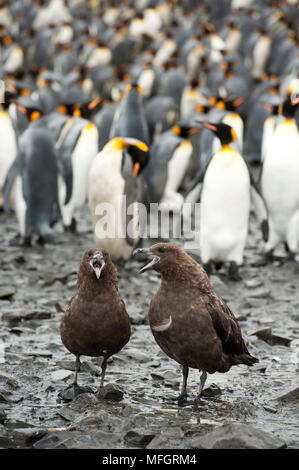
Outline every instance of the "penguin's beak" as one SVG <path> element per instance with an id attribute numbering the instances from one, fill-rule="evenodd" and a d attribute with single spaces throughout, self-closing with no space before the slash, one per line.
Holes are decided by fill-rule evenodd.
<path id="1" fill-rule="evenodd" d="M 148 270 L 153 268 L 153 266 L 157 264 L 160 260 L 160 257 L 157 256 L 151 252 L 150 248 L 143 249 L 139 248 L 135 250 L 134 249 L 133 256 L 134 256 L 140 253 L 144 254 L 147 258 L 151 258 L 150 259 L 149 263 L 148 263 L 139 270 L 139 273 L 142 273 Z"/>
<path id="2" fill-rule="evenodd" d="M 95 273 L 96 276 L 98 280 L 99 279 L 101 275 L 101 273 L 105 265 L 104 257 L 99 254 L 96 255 L 91 258 L 90 263 L 90 264 Z"/>

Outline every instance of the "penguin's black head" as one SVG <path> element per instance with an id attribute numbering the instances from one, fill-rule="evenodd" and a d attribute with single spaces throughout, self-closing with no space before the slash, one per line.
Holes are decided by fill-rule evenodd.
<path id="1" fill-rule="evenodd" d="M 32 103 L 32 105 L 24 105 L 20 103 L 18 105 L 18 109 L 27 117 L 30 122 L 32 122 L 40 118 L 43 114 L 42 108 L 37 105 L 35 107 Z"/>
<path id="2" fill-rule="evenodd" d="M 58 105 L 58 108 L 61 113 L 69 115 L 73 115 L 74 109 L 75 104 L 62 104 L 62 103 Z"/>
<path id="3" fill-rule="evenodd" d="M 137 177 L 147 165 L 149 160 L 149 147 L 143 142 L 135 138 L 131 138 L 115 137 L 108 142 L 102 151 L 115 152 L 120 151 L 124 153 L 125 152 L 130 155 L 133 165 L 132 176 Z"/>
<path id="4" fill-rule="evenodd" d="M 282 107 L 281 113 L 284 117 L 289 118 L 293 118 L 296 111 L 297 107 L 299 103 L 299 94 L 295 95 L 297 96 L 291 96 L 289 97 L 283 102 Z"/>
<path id="5" fill-rule="evenodd" d="M 133 176 L 135 177 L 139 175 L 147 165 L 149 160 L 149 150 L 147 146 L 147 145 L 142 142 L 141 142 L 137 144 L 128 145 L 126 149 L 133 161 Z"/>
<path id="6" fill-rule="evenodd" d="M 143 95 L 143 91 L 142 87 L 138 85 L 138 84 L 134 82 L 135 83 L 131 83 L 126 86 L 125 91 L 126 94 L 132 91 L 137 90 L 137 92 L 141 95 Z"/>
<path id="7" fill-rule="evenodd" d="M 173 133 L 179 137 L 184 138 L 188 138 L 192 135 L 198 132 L 199 132 L 200 129 L 198 127 L 194 126 L 190 126 L 183 124 L 177 124 L 172 127 L 172 129 Z"/>
<path id="8" fill-rule="evenodd" d="M 240 97 L 239 98 L 233 99 L 229 99 L 225 100 L 224 105 L 225 103 L 225 109 L 229 111 L 235 111 L 237 107 L 238 107 L 244 102 L 244 98 Z"/>
<path id="9" fill-rule="evenodd" d="M 78 103 L 72 106 L 70 111 L 71 111 L 74 116 L 81 117 L 85 119 L 90 119 L 92 115 L 93 114 L 101 108 L 102 101 L 100 97 L 98 97 L 90 101 L 82 103 Z"/>
<path id="10" fill-rule="evenodd" d="M 222 123 L 216 123 L 218 124 L 210 123 L 202 123 L 202 125 L 212 131 L 220 140 L 222 145 L 226 145 L 236 141 L 237 138 L 235 130 L 230 126 L 226 124 Z"/>
<path id="11" fill-rule="evenodd" d="M 11 103 L 15 101 L 17 97 L 17 94 L 13 92 L 9 91 L 5 91 L 4 93 L 2 107 L 5 109 L 7 109 Z"/>

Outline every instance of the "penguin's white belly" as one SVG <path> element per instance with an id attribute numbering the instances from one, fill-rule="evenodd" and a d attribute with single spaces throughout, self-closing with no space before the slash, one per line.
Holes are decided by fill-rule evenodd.
<path id="1" fill-rule="evenodd" d="M 186 62 L 187 73 L 190 78 L 191 78 L 196 75 L 200 61 L 201 57 L 202 57 L 205 51 L 203 46 L 202 45 L 198 45 L 193 48 L 189 53 L 187 57 Z"/>
<path id="2" fill-rule="evenodd" d="M 91 54 L 87 60 L 86 62 L 86 66 L 92 68 L 98 66 L 104 66 L 109 64 L 111 60 L 112 56 L 111 50 L 108 48 L 96 48 Z"/>
<path id="3" fill-rule="evenodd" d="M 261 37 L 257 42 L 253 50 L 252 76 L 255 78 L 260 78 L 264 72 L 266 63 L 270 54 L 271 48 L 271 43 L 272 45 L 270 38 L 266 37 Z"/>
<path id="4" fill-rule="evenodd" d="M 226 49 L 232 53 L 238 52 L 240 44 L 241 40 L 241 32 L 238 30 L 234 30 L 234 29 L 230 31 L 225 41 Z"/>
<path id="5" fill-rule="evenodd" d="M 7 73 L 11 73 L 15 71 L 20 68 L 23 64 L 24 59 L 24 55 L 22 50 L 20 47 L 16 47 L 9 56 L 4 65 L 3 64 L 3 68 Z"/>
<path id="6" fill-rule="evenodd" d="M 15 132 L 10 119 L 6 112 L 2 111 L 0 114 L 0 191 L 2 190 L 5 180 L 8 171 L 16 156 L 17 152 L 17 145 Z"/>
<path id="7" fill-rule="evenodd" d="M 154 9 L 149 8 L 144 11 L 144 18 L 148 29 L 155 33 L 157 33 L 160 29 L 162 25 L 162 21 L 160 16 L 158 12 Z"/>
<path id="8" fill-rule="evenodd" d="M 162 198 L 159 206 L 161 210 L 171 211 L 171 210 L 176 212 L 180 210 L 183 203 L 183 196 L 177 192 L 189 166 L 192 152 L 193 148 L 190 141 L 184 141 L 177 147 L 168 163 L 167 172 L 167 180 Z"/>
<path id="9" fill-rule="evenodd" d="M 299 135 L 295 124 L 282 123 L 278 126 L 267 148 L 267 152 L 264 159 L 262 178 L 262 191 L 266 204 L 268 208 L 270 221 L 277 233 L 284 237 L 288 229 L 290 220 L 299 208 Z"/>
<path id="10" fill-rule="evenodd" d="M 158 50 L 154 58 L 153 62 L 154 64 L 159 66 L 160 65 L 169 59 L 171 55 L 175 52 L 176 48 L 176 44 L 175 41 L 171 40 L 166 40 L 161 46 Z"/>
<path id="11" fill-rule="evenodd" d="M 60 178 L 59 183 L 59 197 L 63 221 L 66 226 L 70 225 L 72 220 L 73 211 L 77 208 L 83 205 L 86 199 L 87 195 L 88 175 L 91 163 L 98 151 L 98 132 L 94 124 L 89 123 L 82 131 L 71 157 L 72 159 L 72 170 L 73 174 L 72 189 L 72 194 L 68 204 L 64 205 L 65 195 L 65 185 Z"/>
<path id="12" fill-rule="evenodd" d="M 142 71 L 138 79 L 138 85 L 143 89 L 144 97 L 146 98 L 150 96 L 152 90 L 155 77 L 154 72 L 152 69 L 144 69 L 146 70 Z"/>
<path id="13" fill-rule="evenodd" d="M 250 207 L 250 179 L 247 167 L 241 156 L 236 153 L 219 151 L 213 158 L 207 170 L 203 185 L 200 210 L 201 217 L 200 224 L 200 239 L 202 259 L 204 263 L 210 260 L 221 261 L 234 261 L 238 264 L 241 264 L 248 230 L 248 223 Z"/>
<path id="14" fill-rule="evenodd" d="M 14 208 L 16 216 L 18 221 L 20 233 L 23 238 L 25 235 L 25 226 L 26 210 L 27 206 L 23 196 L 22 178 L 19 174 L 15 180 L 12 190 L 12 195 Z"/>
<path id="15" fill-rule="evenodd" d="M 121 174 L 121 163 L 122 157 L 121 152 L 110 152 L 106 154 L 101 152 L 96 157 L 91 165 L 89 175 L 88 196 L 88 200 L 94 231 L 94 238 L 96 246 L 107 250 L 113 259 L 129 259 L 132 253 L 134 247 L 128 244 L 126 238 L 124 221 L 126 220 L 124 212 L 126 205 L 122 206 L 124 200 L 125 182 Z M 138 242 L 136 239 L 134 245 Z"/>
<path id="16" fill-rule="evenodd" d="M 265 120 L 263 128 L 263 132 L 261 148 L 261 161 L 263 161 L 267 153 L 268 147 L 275 129 L 275 121 L 272 115 Z"/>

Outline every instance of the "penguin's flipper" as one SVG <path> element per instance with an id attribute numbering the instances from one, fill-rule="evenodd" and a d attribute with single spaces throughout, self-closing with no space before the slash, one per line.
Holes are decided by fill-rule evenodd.
<path id="1" fill-rule="evenodd" d="M 202 189 L 202 180 L 201 182 L 197 182 L 195 186 L 193 186 L 193 187 L 187 195 L 184 202 L 194 204 L 200 200 L 200 197 Z"/>
<path id="2" fill-rule="evenodd" d="M 138 186 L 135 179 L 132 175 L 133 175 L 133 165 L 131 157 L 126 151 L 123 152 L 122 167 L 122 175 L 125 181 L 124 193 L 126 197 L 126 203 L 125 212 L 126 215 L 125 220 L 125 224 L 126 241 L 130 246 L 134 246 L 134 240 L 133 233 L 128 233 L 128 228 L 132 228 L 132 220 L 135 216 L 133 205 L 138 199 Z M 129 206 L 131 208 L 128 210 Z"/>
<path id="3" fill-rule="evenodd" d="M 188 202 L 194 204 L 200 200 L 201 192 L 204 179 L 207 169 L 211 161 L 212 157 L 210 157 L 208 161 L 206 163 L 204 167 L 200 172 L 198 177 L 185 198 L 185 202 Z"/>
<path id="4" fill-rule="evenodd" d="M 66 185 L 66 195 L 64 203 L 65 206 L 70 200 L 72 195 L 73 181 L 73 171 L 72 164 L 71 155 L 67 154 L 65 155 L 60 155 L 60 158 L 57 159 L 58 170 L 61 174 Z"/>
<path id="5" fill-rule="evenodd" d="M 3 207 L 5 212 L 9 214 L 10 208 L 10 200 L 9 202 L 10 193 L 12 189 L 16 177 L 20 172 L 20 162 L 18 158 L 16 158 L 7 173 L 4 185 L 3 194 Z"/>
<path id="6" fill-rule="evenodd" d="M 261 225 L 262 235 L 263 235 L 263 239 L 266 243 L 268 240 L 269 234 L 269 230 L 268 215 L 266 205 L 264 200 L 257 187 L 255 183 L 254 183 L 252 184 L 251 185 L 251 198 L 256 216 Z"/>

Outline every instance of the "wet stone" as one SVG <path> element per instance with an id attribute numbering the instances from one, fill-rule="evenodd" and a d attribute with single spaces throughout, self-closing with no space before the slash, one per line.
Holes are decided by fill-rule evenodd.
<path id="1" fill-rule="evenodd" d="M 46 429 L 42 429 L 35 427 L 31 428 L 17 428 L 12 431 L 12 437 L 14 441 L 17 445 L 19 445 L 23 443 L 32 443 L 37 441 L 47 434 L 47 430 Z"/>
<path id="2" fill-rule="evenodd" d="M 106 385 L 100 389 L 97 395 L 98 397 L 106 400 L 117 401 L 121 401 L 123 398 L 124 392 L 118 385 L 111 383 Z"/>
<path id="3" fill-rule="evenodd" d="M 12 447 L 13 443 L 12 439 L 10 435 L 10 434 L 6 428 L 6 427 L 1 424 L 0 425 L 0 448 L 7 448 Z"/>
<path id="4" fill-rule="evenodd" d="M 73 376 L 73 372 L 68 370 L 65 370 L 61 369 L 63 370 L 58 370 L 53 372 L 51 375 L 51 380 L 54 382 L 59 382 L 66 381 L 71 377 Z"/>
<path id="5" fill-rule="evenodd" d="M 275 400 L 285 402 L 298 402 L 299 400 L 299 387 L 295 387 L 295 388 L 287 390 L 283 394 L 276 397 Z"/>
<path id="6" fill-rule="evenodd" d="M 211 384 L 209 387 L 205 388 L 202 392 L 202 396 L 207 397 L 211 397 L 220 396 L 222 393 L 221 389 L 215 384 Z"/>
<path id="7" fill-rule="evenodd" d="M 13 378 L 13 377 L 9 375 L 4 373 L 0 373 L 0 383 L 1 387 L 6 386 L 13 389 L 19 388 L 19 384 L 18 381 Z"/>
<path id="8" fill-rule="evenodd" d="M 272 345 L 281 344 L 279 345 L 289 346 L 292 340 L 288 338 L 276 335 L 273 334 L 271 328 L 267 328 L 265 329 L 259 330 L 251 334 L 256 336 L 264 341 L 269 344 Z"/>
<path id="9" fill-rule="evenodd" d="M 286 447 L 286 443 L 274 435 L 254 427 L 248 424 L 233 423 L 231 424 L 225 425 L 218 427 L 211 432 L 199 438 L 192 440 L 191 444 L 192 448 L 207 449 L 277 449 Z"/>
<path id="10" fill-rule="evenodd" d="M 0 299 L 3 300 L 9 299 L 15 294 L 15 290 L 13 288 L 7 287 L 0 287 Z"/>
<path id="11" fill-rule="evenodd" d="M 249 289 L 257 289 L 255 288 L 260 287 L 264 284 L 263 280 L 255 278 L 251 279 L 249 279 L 244 281 L 244 285 Z"/>
<path id="12" fill-rule="evenodd" d="M 137 429 L 139 430 L 132 430 L 128 431 L 124 437 L 125 442 L 130 446 L 135 447 L 140 447 L 144 448 L 152 441 L 155 436 L 155 435 L 150 433 L 146 433 L 142 430 Z"/>
<path id="13" fill-rule="evenodd" d="M 0 424 L 4 424 L 6 420 L 6 414 L 4 410 L 5 409 L 0 408 Z"/>

